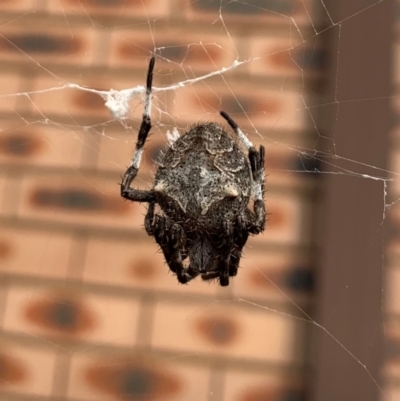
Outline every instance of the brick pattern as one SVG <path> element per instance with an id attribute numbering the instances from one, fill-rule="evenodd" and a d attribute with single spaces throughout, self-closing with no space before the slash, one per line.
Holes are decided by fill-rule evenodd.
<path id="1" fill-rule="evenodd" d="M 0 334 L 0 399 L 24 400 L 36 397 L 76 401 L 138 399 L 246 401 L 306 399 L 306 338 L 309 325 L 301 319 L 295 304 L 309 312 L 314 288 L 312 256 L 311 216 L 315 201 L 312 196 L 318 177 L 310 173 L 318 166 L 300 152 L 315 148 L 315 129 L 303 102 L 315 95 L 307 88 L 323 76 L 324 49 L 317 40 L 303 43 L 291 21 L 295 21 L 302 33 L 310 30 L 310 21 L 319 22 L 311 0 L 229 2 L 225 1 L 99 0 L 21 1 L 0 1 L 1 20 L 11 21 L 0 26 L 0 226 Z M 252 141 L 267 147 L 268 192 L 266 198 L 269 215 L 267 232 L 249 241 L 238 275 L 227 289 L 197 280 L 186 286 L 178 285 L 153 240 L 143 230 L 144 205 L 124 202 L 118 195 L 118 183 L 132 155 L 143 108 L 143 99 L 132 99 L 130 118 L 124 126 L 113 120 L 100 95 L 68 88 L 58 89 L 71 82 L 95 89 L 123 89 L 143 84 L 148 56 L 157 54 L 154 86 L 161 87 L 213 71 L 245 58 L 254 60 L 226 74 L 174 91 L 156 93 L 152 112 L 154 126 L 135 185 L 148 189 L 155 170 L 153 160 L 166 145 L 166 131 L 176 126 L 182 131 L 192 122 L 210 120 L 222 122 L 218 111 L 224 109 L 234 117 Z M 265 35 L 265 23 L 272 27 Z"/>

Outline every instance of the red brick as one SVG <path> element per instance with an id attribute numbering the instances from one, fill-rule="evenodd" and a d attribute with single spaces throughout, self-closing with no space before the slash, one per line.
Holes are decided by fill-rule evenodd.
<path id="1" fill-rule="evenodd" d="M 400 270 L 398 265 L 396 265 L 391 268 L 386 270 L 386 282 L 385 286 L 386 290 L 386 298 L 385 296 L 386 304 L 386 311 L 389 313 L 400 314 L 400 295 L 398 290 L 400 283 Z"/>
<path id="2" fill-rule="evenodd" d="M 69 25 L 62 27 L 54 25 L 53 27 L 42 28 L 26 26 L 27 27 L 16 27 L 10 28 L 6 26 L 1 27 L 0 32 L 2 36 L 0 39 L 1 60 L 5 60 L 21 62 L 33 65 L 37 68 L 37 63 L 41 64 L 49 62 L 81 66 L 91 64 L 93 61 L 96 37 L 97 31 L 90 29 L 74 28 L 73 32 Z"/>
<path id="3" fill-rule="evenodd" d="M 250 244 L 244 251 L 237 277 L 232 280 L 232 288 L 235 296 L 246 299 L 257 299 L 283 303 L 290 306 L 295 303 L 299 305 L 304 305 L 311 300 L 311 292 L 312 288 L 307 289 L 307 284 L 312 285 L 312 271 L 308 266 L 306 256 L 293 251 L 286 250 L 282 252 L 275 251 L 272 249 L 261 250 L 252 248 Z"/>
<path id="4" fill-rule="evenodd" d="M 176 72 L 181 76 L 193 77 L 193 71 L 202 71 L 206 73 L 228 66 L 238 57 L 234 44 L 228 36 L 203 35 L 200 37 L 192 34 L 186 29 L 169 27 L 163 31 L 156 31 L 156 35 L 153 39 L 147 31 L 117 30 L 113 32 L 111 46 L 111 57 L 110 62 L 112 66 L 131 66 L 146 69 L 147 59 L 154 53 L 159 56 L 156 61 L 156 70 L 163 69 L 169 74 Z"/>
<path id="5" fill-rule="evenodd" d="M 0 270 L 11 274 L 66 279 L 67 273 L 69 255 L 71 248 L 71 237 L 49 232 L 39 232 L 25 231 L 13 229 L 2 229 L 0 232 Z"/>
<path id="6" fill-rule="evenodd" d="M 398 380 L 400 377 L 400 325 L 396 317 L 390 318 L 386 319 L 385 328 L 385 335 L 386 339 L 385 343 L 386 347 L 385 352 L 385 360 L 383 372 L 385 376 L 389 378 Z"/>
<path id="7" fill-rule="evenodd" d="M 277 23 L 287 25 L 291 24 L 293 29 L 295 29 L 292 19 L 298 24 L 309 24 L 310 22 L 307 12 L 312 14 L 312 5 L 310 0 L 292 0 L 278 1 L 273 3 L 265 8 L 263 0 L 255 0 L 244 2 L 218 2 L 206 0 L 197 1 L 191 0 L 186 0 L 185 13 L 188 19 L 197 21 L 200 20 L 213 22 L 222 16 L 225 23 L 234 23 L 238 26 L 246 28 L 250 24 L 266 24 Z M 314 24 L 316 16 L 312 16 Z"/>
<path id="8" fill-rule="evenodd" d="M 265 198 L 267 213 L 267 221 L 264 233 L 250 238 L 249 245 L 253 243 L 277 244 L 289 246 L 292 245 L 307 245 L 310 240 L 310 235 L 306 223 L 310 221 L 311 205 L 307 202 L 301 199 L 294 194 L 278 194 L 271 191 L 266 194 Z"/>
<path id="9" fill-rule="evenodd" d="M 48 118 L 52 121 L 57 122 L 56 116 L 60 117 L 63 122 L 70 120 L 68 126 L 72 130 L 78 124 L 79 128 L 83 125 L 93 126 L 93 119 L 99 120 L 99 122 L 110 123 L 114 118 L 109 109 L 105 106 L 106 100 L 99 94 L 74 88 L 66 88 L 47 91 L 53 88 L 58 88 L 68 83 L 72 83 L 101 91 L 108 91 L 112 89 L 119 90 L 131 88 L 137 85 L 143 85 L 143 82 L 137 82 L 133 77 L 126 77 L 124 78 L 112 76 L 112 74 L 91 76 L 88 74 L 71 75 L 70 72 L 61 83 L 58 78 L 43 77 L 39 77 L 35 80 L 34 85 L 35 94 L 31 95 L 33 104 L 31 107 L 33 112 L 39 113 L 39 119 Z M 143 107 L 142 96 L 131 99 L 130 106 L 131 110 L 127 117 L 140 119 L 143 112 Z M 157 116 L 158 98 L 163 99 L 163 94 L 157 96 L 154 102 L 153 117 L 156 121 Z M 107 127 L 99 126 L 95 126 L 93 132 L 97 131 L 101 133 Z M 86 125 L 85 122 L 77 123 L 74 119 L 79 117 L 81 119 L 86 118 L 88 121 Z M 159 106 L 161 111 L 167 111 L 161 106 Z"/>
<path id="10" fill-rule="evenodd" d="M 19 75 L 11 73 L 2 73 L 0 76 L 1 87 L 0 92 L 0 112 L 6 115 L 8 114 L 15 115 L 15 117 L 20 119 L 17 108 L 17 103 L 20 98 L 17 94 L 20 93 L 21 87 L 21 78 Z"/>
<path id="11" fill-rule="evenodd" d="M 71 291 L 58 287 L 53 290 L 42 290 L 35 287 L 21 287 L 13 286 L 8 293 L 4 318 L 3 330 L 22 333 L 54 341 L 64 341 L 69 339 L 102 344 L 106 343 L 110 344 L 131 346 L 136 342 L 137 322 L 139 311 L 139 305 L 137 301 L 114 298 L 108 295 L 81 294 L 76 289 Z M 75 319 L 83 325 L 86 320 L 90 320 L 90 325 L 84 327 L 80 331 L 78 326 L 72 333 L 69 326 L 56 326 L 58 321 L 54 322 L 55 317 L 46 308 L 46 303 L 62 302 L 61 301 L 70 299 L 77 303 L 77 313 L 84 316 L 73 315 Z"/>
<path id="12" fill-rule="evenodd" d="M 295 398 L 295 393 L 300 401 L 304 396 L 305 382 L 293 375 L 290 377 L 278 373 L 268 372 L 262 374 L 258 373 L 240 372 L 231 371 L 226 374 L 225 379 L 225 396 L 222 401 L 242 401 L 253 400 L 255 401 L 263 399 L 273 401 Z"/>
<path id="13" fill-rule="evenodd" d="M 284 92 L 266 87 L 260 92 L 256 91 L 254 87 L 248 87 L 233 85 L 223 85 L 219 84 L 208 87 L 203 85 L 188 86 L 176 91 L 175 106 L 173 117 L 185 122 L 204 121 L 214 120 L 223 123 L 223 119 L 219 115 L 220 110 L 224 110 L 244 128 L 257 129 L 263 134 L 263 130 L 267 128 L 280 129 L 287 131 L 298 130 L 304 130 L 308 124 L 308 114 L 304 107 L 300 94 L 293 91 Z"/>
<path id="14" fill-rule="evenodd" d="M 8 215 L 10 211 L 11 210 L 8 210 L 9 205 L 8 201 L 6 204 L 6 200 L 10 197 L 6 194 L 7 186 L 7 181 L 8 181 L 6 176 L 0 175 L 0 206 L 1 204 L 0 211 L 0 215 Z"/>
<path id="15" fill-rule="evenodd" d="M 53 175 L 47 177 L 45 182 L 41 176 L 30 176 L 25 178 L 22 184 L 22 195 L 19 213 L 20 218 L 41 219 L 57 223 L 64 223 L 107 228 L 142 228 L 144 220 L 145 207 L 136 203 L 126 202 L 121 198 L 119 185 L 114 181 L 94 179 L 90 176 L 78 175 L 71 177 Z"/>
<path id="16" fill-rule="evenodd" d="M 171 357 L 170 360 L 150 358 L 145 355 L 135 356 L 128 353 L 120 356 L 92 352 L 88 354 L 77 353 L 72 356 L 68 396 L 75 399 L 84 399 L 90 401 L 111 401 L 116 399 L 116 393 L 120 399 L 127 388 L 122 388 L 121 377 L 127 374 L 136 374 L 149 379 L 145 381 L 150 387 L 145 387 L 149 394 L 155 395 L 164 388 L 163 395 L 174 401 L 205 401 L 209 393 L 208 386 L 210 373 L 204 368 L 179 363 L 179 357 L 176 362 Z M 101 388 L 93 382 L 88 374 L 94 367 L 100 367 L 108 370 L 107 381 Z M 157 383 L 163 382 L 159 387 L 152 379 L 152 375 L 158 378 Z M 126 397 L 132 398 L 132 391 Z"/>
<path id="17" fill-rule="evenodd" d="M 170 291 L 176 294 L 205 294 L 214 295 L 220 290 L 216 283 L 205 283 L 199 278 L 191 282 L 190 285 L 183 285 L 179 284 L 176 277 L 169 269 L 166 263 L 163 255 L 153 237 L 149 237 L 142 240 L 133 239 L 129 242 L 125 242 L 97 239 L 93 239 L 89 241 L 87 249 L 83 278 L 86 282 L 92 282 L 107 285 L 113 285 L 135 289 L 159 291 Z"/>
<path id="18" fill-rule="evenodd" d="M 132 128 L 123 131 L 119 130 L 109 130 L 106 135 L 101 136 L 101 139 L 98 158 L 98 168 L 104 170 L 113 170 L 122 175 L 125 171 L 133 156 L 137 139 L 140 121 L 135 121 L 134 126 L 132 123 Z M 166 130 L 156 125 L 152 128 L 151 133 L 146 142 L 143 156 L 139 172 L 140 177 L 134 182 L 134 186 L 146 187 L 150 187 L 151 183 L 149 177 L 157 169 L 154 161 L 161 150 L 165 149 L 167 145 Z M 147 182 L 141 182 L 144 178 Z"/>
<path id="19" fill-rule="evenodd" d="M 0 349 L 0 353 L 3 354 L 2 363 L 3 368 L 2 377 L 8 373 L 6 369 L 11 369 L 10 374 L 16 374 L 20 372 L 20 380 L 2 380 L 0 384 L 0 389 L 5 392 L 29 395 L 33 397 L 47 397 L 51 395 L 53 380 L 53 375 L 55 374 L 56 352 L 40 348 L 35 348 L 9 341 L 3 340 Z"/>
<path id="20" fill-rule="evenodd" d="M 14 13 L 17 12 L 25 12 L 30 10 L 34 12 L 37 8 L 37 2 L 34 0 L 12 0 L 14 1 L 6 0 L 1 0 L 0 3 L 0 10 L 3 11 L 10 11 Z"/>
<path id="21" fill-rule="evenodd" d="M 184 305 L 166 302 L 158 303 L 156 308 L 153 328 L 152 343 L 153 347 L 184 353 L 194 353 L 200 355 L 211 355 L 223 357 L 249 359 L 280 364 L 300 363 L 302 351 L 294 347 L 295 343 L 301 344 L 300 338 L 303 334 L 304 324 L 292 318 L 275 313 L 261 307 L 253 310 L 246 308 L 242 309 L 233 301 L 229 303 L 211 303 L 207 300 L 199 300 L 198 304 L 188 304 Z"/>
<path id="22" fill-rule="evenodd" d="M 23 164 L 52 167 L 59 166 L 77 168 L 81 163 L 82 154 L 87 138 L 87 134 L 78 130 L 70 129 L 55 125 L 31 124 L 22 124 L 21 120 L 4 121 L 2 125 L 3 130 L 0 134 L 0 163 Z"/>
<path id="23" fill-rule="evenodd" d="M 276 76 L 287 78 L 295 77 L 299 78 L 306 77 L 315 77 L 320 75 L 324 64 L 324 55 L 323 50 L 316 40 L 309 40 L 303 43 L 296 38 L 282 38 L 257 36 L 252 38 L 250 42 L 250 58 L 259 58 L 261 59 L 252 61 L 249 65 L 250 72 L 255 75 Z"/>
<path id="24" fill-rule="evenodd" d="M 70 15 L 81 15 L 86 17 L 96 23 L 96 19 L 100 16 L 113 17 L 113 22 L 118 25 L 119 18 L 134 18 L 143 17 L 158 18 L 168 16 L 170 7 L 169 3 L 161 0 L 143 0 L 139 2 L 135 0 L 110 0 L 106 1 L 94 0 L 61 0 L 57 2 L 48 2 L 48 9 L 51 13 Z"/>

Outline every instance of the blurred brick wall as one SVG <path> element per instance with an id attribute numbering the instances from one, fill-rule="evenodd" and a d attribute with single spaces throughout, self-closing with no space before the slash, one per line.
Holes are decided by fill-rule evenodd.
<path id="1" fill-rule="evenodd" d="M 2 400 L 56 400 L 155 400 L 295 401 L 306 400 L 307 346 L 307 323 L 273 310 L 299 315 L 291 299 L 308 312 L 312 301 L 313 277 L 311 223 L 316 175 L 302 173 L 315 167 L 312 161 L 301 157 L 293 149 L 314 147 L 316 131 L 302 102 L 315 96 L 310 89 L 320 79 L 324 53 L 317 36 L 303 44 L 293 21 L 305 38 L 314 36 L 309 22 L 318 23 L 311 0 L 225 2 L 217 1 L 112 0 L 4 1 L 0 2 L 0 260 L 1 266 L 0 307 L 1 336 L 0 353 L 0 392 Z M 154 169 L 152 159 L 165 144 L 165 130 L 206 119 L 222 122 L 217 112 L 223 108 L 232 115 L 255 143 L 267 146 L 268 190 L 266 200 L 270 216 L 265 234 L 250 240 L 237 277 L 227 289 L 198 280 L 182 287 L 168 270 L 153 240 L 142 230 L 145 206 L 121 201 L 118 183 L 132 155 L 143 103 L 133 101 L 131 118 L 126 129 L 112 119 L 100 96 L 76 90 L 40 91 L 73 83 L 101 89 L 123 89 L 144 83 L 147 61 L 156 46 L 157 59 L 154 86 L 164 86 L 230 65 L 234 60 L 261 57 L 227 74 L 156 96 L 153 117 L 155 125 L 136 184 L 149 187 Z M 19 97 L 3 95 L 25 93 Z"/>

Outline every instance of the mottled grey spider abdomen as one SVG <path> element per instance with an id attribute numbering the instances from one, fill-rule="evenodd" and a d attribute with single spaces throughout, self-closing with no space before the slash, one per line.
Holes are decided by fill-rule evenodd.
<path id="1" fill-rule="evenodd" d="M 220 231 L 224 221 L 232 220 L 246 209 L 249 202 L 253 182 L 250 164 L 247 158 L 238 146 L 220 126 L 214 123 L 207 123 L 194 126 L 186 133 L 174 142 L 160 161 L 160 166 L 156 174 L 154 189 L 156 193 L 157 202 L 166 213 L 176 221 L 180 220 L 180 224 L 186 229 L 195 226 L 199 229 L 215 232 Z"/>
<path id="2" fill-rule="evenodd" d="M 134 155 L 121 183 L 121 196 L 134 202 L 148 202 L 149 206 L 145 219 L 145 227 L 148 234 L 154 237 L 161 249 L 172 272 L 176 274 L 179 282 L 185 284 L 200 274 L 203 280 L 219 279 L 220 286 L 227 286 L 230 278 L 237 274 L 242 251 L 250 234 L 258 234 L 264 230 L 266 212 L 263 198 L 264 190 L 264 169 L 265 149 L 261 145 L 258 151 L 227 113 L 221 111 L 221 116 L 226 120 L 234 132 L 236 141 L 219 125 L 213 122 L 196 124 L 181 136 L 176 132 L 168 136 L 172 144 L 159 161 L 159 166 L 152 190 L 141 190 L 130 187 L 139 169 L 144 145 L 151 128 L 151 91 L 154 65 L 155 61 L 154 56 L 150 61 L 147 78 L 145 106 Z M 252 211 L 248 207 L 250 199 L 254 200 Z M 156 213 L 156 203 L 161 208 L 160 212 Z M 247 154 L 242 151 L 240 145 L 246 150 Z"/>

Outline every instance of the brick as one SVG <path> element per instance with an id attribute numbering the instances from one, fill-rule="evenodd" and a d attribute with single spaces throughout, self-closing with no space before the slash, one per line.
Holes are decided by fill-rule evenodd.
<path id="1" fill-rule="evenodd" d="M 93 23 L 97 24 L 103 22 L 103 20 L 96 21 L 98 17 L 114 17 L 111 21 L 118 25 L 120 19 L 127 18 L 136 18 L 140 17 L 145 18 L 149 17 L 154 18 L 158 18 L 168 16 L 170 7 L 169 3 L 161 0 L 145 0 L 138 2 L 135 0 L 110 0 L 106 1 L 100 0 L 61 0 L 58 2 L 48 2 L 48 11 L 52 13 L 67 15 L 81 15 L 87 18 Z"/>
<path id="2" fill-rule="evenodd" d="M 53 377 L 55 373 L 56 353 L 42 348 L 38 349 L 9 341 L 3 340 L 0 349 L 0 353 L 2 356 L 2 377 L 7 375 L 8 380 L 1 380 L 0 387 L 1 391 L 13 393 L 30 395 L 31 397 L 50 396 L 52 391 Z"/>
<path id="3" fill-rule="evenodd" d="M 56 233 L 44 232 L 36 232 L 11 229 L 2 229 L 0 232 L 0 270 L 11 274 L 64 279 L 67 277 L 68 262 L 71 249 L 71 237 L 64 235 L 60 235 Z"/>
<path id="4" fill-rule="evenodd" d="M 74 119 L 78 117 L 81 119 L 86 118 L 88 127 L 94 124 L 92 119 L 97 119 L 101 122 L 108 123 L 112 121 L 113 117 L 110 111 L 105 105 L 106 100 L 99 94 L 72 88 L 66 88 L 48 91 L 49 89 L 61 87 L 68 82 L 94 89 L 102 91 L 107 91 L 111 89 L 120 90 L 134 87 L 137 83 L 134 79 L 128 78 L 116 78 L 109 75 L 105 75 L 101 74 L 97 75 L 79 73 L 79 75 L 69 75 L 63 78 L 67 81 L 61 82 L 58 78 L 43 77 L 39 77 L 35 80 L 34 85 L 35 94 L 31 95 L 35 108 L 32 108 L 35 113 L 42 113 L 41 118 L 48 116 L 52 122 L 58 116 L 64 120 L 68 119 L 72 128 L 77 125 L 80 127 L 87 124 L 83 121 L 78 124 Z M 127 117 L 135 118 L 143 113 L 143 104 L 141 98 L 136 97 L 131 102 L 131 111 Z M 94 131 L 98 127 L 98 132 L 102 132 L 103 127 L 94 126 Z M 154 103 L 154 110 L 157 110 L 157 100 Z M 156 119 L 156 113 L 153 114 Z"/>
<path id="5" fill-rule="evenodd" d="M 38 26 L 30 27 L 29 25 L 22 27 L 13 27 L 3 26 L 0 30 L 1 35 L 0 40 L 1 60 L 14 61 L 21 63 L 33 64 L 37 69 L 37 63 L 42 65 L 49 62 L 67 65 L 85 65 L 92 64 L 93 60 L 97 31 L 92 29 L 74 28 L 72 32 L 70 25 L 61 26 L 55 25 L 52 27 L 38 28 Z"/>
<path id="6" fill-rule="evenodd" d="M 40 78 L 35 81 L 35 89 L 36 93 L 31 96 L 33 104 L 32 111 L 40 113 L 41 117 L 48 118 L 52 121 L 57 122 L 57 116 L 65 120 L 70 119 L 71 126 L 76 125 L 75 117 L 97 118 L 104 122 L 112 119 L 111 114 L 105 105 L 105 101 L 101 96 L 94 93 L 84 91 L 76 89 L 60 89 L 46 92 L 47 89 L 56 88 L 62 86 L 59 81 L 51 78 Z M 100 90 L 108 90 L 109 88 L 89 84 L 88 86 Z M 70 81 L 73 82 L 73 77 Z"/>
<path id="7" fill-rule="evenodd" d="M 269 372 L 261 374 L 257 373 L 239 372 L 231 372 L 226 372 L 225 379 L 225 385 L 223 401 L 245 401 L 249 400 L 254 401 L 269 400 L 273 401 L 295 399 L 301 400 L 304 399 L 305 380 L 291 376 L 280 375 L 275 373 Z"/>
<path id="8" fill-rule="evenodd" d="M 158 303 L 156 307 L 153 327 L 152 342 L 153 347 L 179 352 L 192 352 L 199 355 L 210 355 L 233 358 L 244 358 L 280 364 L 299 363 L 302 358 L 302 351 L 296 348 L 295 344 L 302 344 L 303 324 L 293 318 L 280 315 L 261 308 L 256 309 L 238 308 L 234 302 L 227 304 L 212 303 L 205 301 L 195 305 L 191 304 L 183 305 L 166 302 Z"/>
<path id="9" fill-rule="evenodd" d="M 400 314 L 400 293 L 399 295 L 398 290 L 400 283 L 400 270 L 397 266 L 386 270 L 386 282 L 385 286 L 386 290 L 386 298 L 385 296 L 386 303 L 385 303 L 387 313 Z"/>
<path id="10" fill-rule="evenodd" d="M 225 0 L 221 2 L 216 2 L 212 0 L 186 0 L 185 14 L 188 19 L 197 21 L 199 20 L 212 22 L 222 17 L 225 23 L 234 23 L 238 26 L 246 28 L 249 23 L 253 25 L 258 24 L 266 24 L 277 23 L 286 25 L 293 24 L 292 19 L 298 24 L 309 24 L 310 20 L 307 14 L 307 10 L 311 14 L 314 22 L 315 16 L 312 15 L 312 8 L 310 0 L 295 0 L 271 1 L 266 4 L 264 0 L 254 0 L 243 2 L 233 2 Z M 295 29 L 293 25 L 291 29 Z"/>
<path id="11" fill-rule="evenodd" d="M 400 398 L 400 388 L 394 383 L 389 383 L 385 385 L 384 386 L 384 394 L 382 395 L 382 399 L 383 397 L 392 400 L 399 400 Z"/>
<path id="12" fill-rule="evenodd" d="M 389 157 L 389 165 L 388 167 L 389 171 L 394 172 L 388 177 L 392 180 L 390 183 L 389 189 L 390 193 L 390 196 L 397 199 L 400 194 L 400 178 L 398 174 L 400 170 L 400 160 L 399 155 L 398 155 L 400 151 L 398 147 L 392 149 L 391 155 Z M 400 135 L 396 136 L 400 137 Z"/>
<path id="13" fill-rule="evenodd" d="M 263 139 L 253 133 L 250 136 L 251 141 L 257 146 L 263 144 L 266 149 L 266 158 L 265 167 L 267 176 L 266 179 L 267 192 L 269 192 L 271 187 L 283 187 L 305 189 L 308 185 L 312 185 L 312 179 L 318 175 L 311 172 L 319 167 L 319 162 L 311 156 L 306 156 L 301 152 L 304 150 L 311 155 L 314 144 L 299 138 L 292 138 L 287 141 L 271 141 L 266 138 L 265 134 Z"/>
<path id="14" fill-rule="evenodd" d="M 41 176 L 31 176 L 24 178 L 22 185 L 22 197 L 18 215 L 22 218 L 39 219 L 55 222 L 107 228 L 142 228 L 144 220 L 145 204 L 126 202 L 120 197 L 117 181 L 95 179 L 89 176 L 75 176 L 51 175 L 44 182 Z"/>
<path id="15" fill-rule="evenodd" d="M 190 124 L 196 121 L 207 121 L 212 120 L 223 123 L 223 119 L 218 115 L 221 110 L 225 111 L 244 128 L 254 129 L 255 126 L 262 134 L 264 129 L 269 128 L 287 130 L 304 130 L 308 125 L 308 114 L 304 107 L 300 94 L 294 92 L 284 92 L 265 87 L 262 92 L 257 90 L 260 88 L 247 87 L 235 85 L 223 85 L 219 84 L 208 87 L 201 85 L 188 86 L 176 91 L 175 106 L 172 116 Z"/>
<path id="16" fill-rule="evenodd" d="M 400 65 L 400 44 L 399 42 L 395 42 L 393 45 L 393 53 L 392 51 L 393 57 L 393 75 L 394 73 L 393 79 L 395 83 L 399 83 L 400 81 L 400 71 L 399 73 Z"/>
<path id="17" fill-rule="evenodd" d="M 282 302 L 290 305 L 294 303 L 303 305 L 311 300 L 314 281 L 313 272 L 308 265 L 305 256 L 287 250 L 283 252 L 276 252 L 265 250 L 260 250 L 254 249 L 249 246 L 245 248 L 244 255 L 241 260 L 238 276 L 232 280 L 232 284 L 233 294 L 237 297 L 248 299 L 260 299 L 272 302 Z"/>
<path id="18" fill-rule="evenodd" d="M 138 135 L 138 131 L 140 126 L 140 121 L 135 121 L 131 128 L 123 131 L 119 130 L 110 131 L 105 135 L 101 136 L 98 159 L 98 168 L 102 170 L 113 170 L 122 175 L 125 171 L 133 156 Z M 145 145 L 145 151 L 141 163 L 139 174 L 143 176 L 134 181 L 134 185 L 149 187 L 151 184 L 148 176 L 156 171 L 156 166 L 154 161 L 161 150 L 165 149 L 168 143 L 165 134 L 166 130 L 154 125 Z M 148 182 L 144 183 L 139 182 L 143 179 L 147 179 Z"/>
<path id="19" fill-rule="evenodd" d="M 390 317 L 386 320 L 385 327 L 385 348 L 384 352 L 385 358 L 383 369 L 383 374 L 387 377 L 393 378 L 397 379 L 400 378 L 400 325 L 396 318 L 391 319 Z"/>
<path id="20" fill-rule="evenodd" d="M 7 187 L 7 178 L 6 176 L 0 175 L 0 215 L 2 216 L 7 215 L 9 214 L 8 205 L 9 207 L 8 201 L 6 204 L 6 200 L 8 197 L 6 193 Z"/>
<path id="21" fill-rule="evenodd" d="M 5 121 L 2 125 L 3 130 L 0 134 L 0 163 L 13 164 L 26 164 L 51 167 L 59 166 L 77 168 L 81 163 L 82 154 L 88 134 L 67 128 L 63 128 L 59 126 L 35 124 L 29 124 L 21 125 L 21 121 L 13 120 L 15 121 Z"/>
<path id="22" fill-rule="evenodd" d="M 265 199 L 267 212 L 267 218 L 266 229 L 262 234 L 250 238 L 249 245 L 257 243 L 274 243 L 284 245 L 294 245 L 298 244 L 307 245 L 310 241 L 310 236 L 309 227 L 305 224 L 310 221 L 311 210 L 311 206 L 308 201 L 303 201 L 294 194 L 282 194 L 271 192 L 267 192 Z"/>
<path id="23" fill-rule="evenodd" d="M 72 291 L 64 290 L 60 288 L 52 290 L 41 290 L 36 287 L 20 287 L 14 286 L 8 291 L 3 329 L 7 331 L 19 332 L 38 337 L 49 339 L 53 341 L 71 339 L 92 343 L 110 344 L 131 346 L 135 343 L 139 310 L 139 305 L 137 301 L 114 298 L 109 295 L 80 294 L 76 289 Z"/>
<path id="24" fill-rule="evenodd" d="M 263 76 L 278 76 L 283 78 L 294 77 L 300 78 L 305 77 L 316 77 L 320 75 L 325 65 L 325 53 L 323 48 L 318 44 L 317 40 L 309 40 L 303 43 L 295 38 L 282 38 L 259 36 L 251 38 L 250 45 L 250 58 L 260 58 L 259 60 L 255 60 L 250 63 L 249 67 L 251 74 Z"/>
<path id="25" fill-rule="evenodd" d="M 191 34 L 187 29 L 168 27 L 163 31 L 157 29 L 155 38 L 151 37 L 147 31 L 115 30 L 112 35 L 110 65 L 115 66 L 133 66 L 146 70 L 148 57 L 154 54 L 159 56 L 156 60 L 156 72 L 161 69 L 162 73 L 174 74 L 175 71 L 182 76 L 192 77 L 193 71 L 200 71 L 207 73 L 231 65 L 236 58 L 236 51 L 234 43 L 228 36 L 204 35 L 200 36 Z"/>
<path id="26" fill-rule="evenodd" d="M 91 239 L 88 244 L 84 269 L 83 278 L 86 282 L 93 282 L 106 285 L 112 285 L 135 288 L 142 290 L 163 291 L 171 291 L 175 294 L 204 294 L 215 295 L 220 288 L 216 285 L 202 282 L 200 278 L 193 281 L 188 285 L 180 285 L 177 280 L 176 276 L 170 271 L 160 250 L 153 237 L 142 240 L 133 240 L 129 242 L 99 240 Z"/>
<path id="27" fill-rule="evenodd" d="M 11 73 L 3 73 L 0 75 L 1 83 L 2 83 L 0 91 L 0 112 L 3 114 L 10 114 L 20 118 L 17 108 L 17 104 L 19 97 L 15 96 L 20 92 L 21 77 L 19 75 Z M 0 128 L 3 127 L 1 123 Z"/>
<path id="28" fill-rule="evenodd" d="M 75 399 L 84 399 L 88 401 L 111 401 L 117 398 L 141 398 L 156 399 L 167 398 L 172 401 L 204 401 L 209 394 L 208 385 L 210 373 L 204 368 L 187 365 L 173 361 L 166 361 L 162 359 L 152 359 L 145 355 L 138 356 L 126 354 L 122 356 L 97 353 L 88 354 L 76 353 L 72 355 L 68 396 Z"/>
<path id="29" fill-rule="evenodd" d="M 15 0 L 11 1 L 7 0 L 1 0 L 0 3 L 0 10 L 3 11 L 10 11 L 14 13 L 19 12 L 25 12 L 30 10 L 33 11 L 36 9 L 36 1 L 34 0 Z"/>

